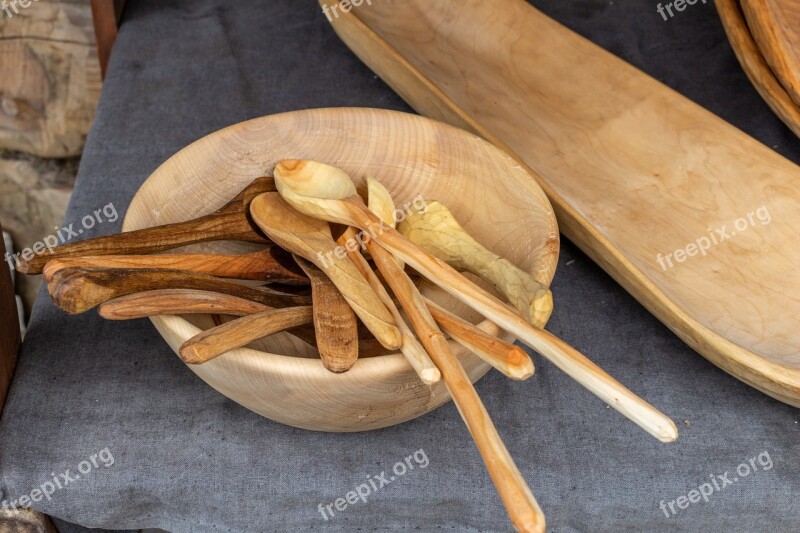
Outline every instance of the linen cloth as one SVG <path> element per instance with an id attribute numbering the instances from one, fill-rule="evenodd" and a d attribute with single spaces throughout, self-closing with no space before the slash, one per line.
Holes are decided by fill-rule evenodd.
<path id="1" fill-rule="evenodd" d="M 43 292 L 37 301 L 0 427 L 0 486 L 5 500 L 15 500 L 69 469 L 74 476 L 84 460 L 93 466 L 88 473 L 33 506 L 58 518 L 84 526 L 111 529 L 157 527 L 176 532 L 233 531 L 375 531 L 407 530 L 509 531 L 511 525 L 477 451 L 452 403 L 416 420 L 384 430 L 360 434 L 315 433 L 284 426 L 258 416 L 210 389 L 181 363 L 147 320 L 120 323 L 103 321 L 94 312 L 72 317 L 58 311 Z M 735 380 L 692 351 L 571 244 L 565 240 L 553 289 L 557 308 L 547 328 L 581 350 L 627 386 L 677 421 L 682 436 L 676 444 L 660 444 L 535 354 L 536 376 L 524 383 L 513 382 L 493 371 L 476 386 L 509 450 L 546 512 L 550 531 L 796 531 L 800 505 L 800 428 L 797 411 Z M 359 106 L 411 111 L 340 42 L 314 0 L 135 0 L 128 3 L 66 221 L 79 223 L 83 216 L 111 203 L 123 213 L 139 186 L 158 165 L 190 142 L 233 123 L 277 112 L 328 106 Z M 676 89 L 798 163 L 800 142 L 775 118 L 745 78 L 729 46 L 711 3 L 695 3 L 666 22 L 656 11 L 656 2 L 535 0 L 536 7 Z M 416 468 L 327 520 L 319 510 L 417 452 Z M 667 505 L 728 472 L 727 485 L 672 515 Z M 82 237 L 118 232 L 123 216 L 87 231 Z M 106 449 L 114 458 L 111 466 L 91 457 Z M 747 477 L 735 472 L 740 464 L 751 465 Z"/>

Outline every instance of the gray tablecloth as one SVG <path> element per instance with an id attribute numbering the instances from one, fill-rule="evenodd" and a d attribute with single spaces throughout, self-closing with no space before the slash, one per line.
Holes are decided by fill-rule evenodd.
<path id="1" fill-rule="evenodd" d="M 33 506 L 59 518 L 91 527 L 120 528 L 158 527 L 174 531 L 438 530 L 503 531 L 512 528 L 473 443 L 452 404 L 411 422 L 367 434 L 320 434 L 282 426 L 250 412 L 207 387 L 178 360 L 148 322 L 106 323 L 93 313 L 75 317 L 58 312 L 45 296 L 37 302 L 0 427 L 0 487 L 7 502 L 45 489 Z M 797 412 L 733 379 L 690 350 L 572 245 L 565 242 L 554 287 L 557 309 L 548 327 L 677 421 L 682 434 L 677 444 L 661 445 L 535 354 L 538 372 L 530 381 L 518 384 L 492 372 L 476 386 L 500 432 L 547 515 L 551 531 L 796 531 L 800 504 L 800 429 Z M 407 106 L 340 43 L 314 0 L 161 0 L 129 1 L 66 222 L 80 223 L 83 216 L 111 203 L 122 213 L 148 174 L 181 147 L 224 126 L 258 116 L 295 109 L 328 106 L 367 106 L 406 110 Z M 800 162 L 800 143 L 776 120 L 741 73 L 710 3 L 696 2 L 666 22 L 656 11 L 656 2 L 536 0 L 537 7 L 672 86 L 794 160 Z M 409 457 L 414 468 L 383 487 L 375 479 Z M 370 482 L 369 496 L 338 511 L 336 501 Z M 110 216 L 83 236 L 117 232 L 122 221 Z"/>

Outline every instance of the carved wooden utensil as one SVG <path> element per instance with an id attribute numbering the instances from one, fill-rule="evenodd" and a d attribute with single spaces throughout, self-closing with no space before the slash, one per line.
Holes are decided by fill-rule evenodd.
<path id="1" fill-rule="evenodd" d="M 165 269 L 203 274 L 223 278 L 261 281 L 274 283 L 308 285 L 309 279 L 297 265 L 289 253 L 276 246 L 272 246 L 261 251 L 247 254 L 228 255 L 222 254 L 189 254 L 92 256 L 58 259 L 48 262 L 42 272 L 44 281 L 49 282 L 56 271 L 68 267 L 143 269 Z"/>
<path id="2" fill-rule="evenodd" d="M 396 324 L 402 335 L 402 343 L 400 350 L 424 384 L 431 385 L 441 380 L 440 372 L 401 315 L 392 298 L 364 257 L 358 250 L 351 247 L 348 251 L 349 257 L 393 316 Z M 345 248 L 347 242 L 356 242 L 356 233 L 352 228 L 348 228 L 339 238 L 338 243 Z"/>
<path id="3" fill-rule="evenodd" d="M 619 383 L 585 356 L 547 331 L 535 328 L 514 310 L 464 277 L 444 262 L 425 252 L 395 230 L 386 226 L 381 220 L 364 206 L 350 177 L 339 169 L 312 161 L 284 161 L 277 165 L 275 171 L 276 186 L 283 198 L 297 210 L 309 215 L 333 222 L 350 225 L 365 231 L 378 227 L 383 233 L 376 232 L 375 240 L 424 276 L 536 350 L 585 387 L 661 441 L 670 442 L 677 439 L 677 428 L 673 421 Z M 251 210 L 257 205 L 261 205 L 271 192 L 254 199 Z"/>
<path id="4" fill-rule="evenodd" d="M 24 274 L 40 274 L 48 261 L 69 257 L 143 254 L 149 254 L 168 250 L 191 244 L 220 240 L 228 240 L 270 244 L 269 240 L 249 220 L 249 205 L 252 199 L 260 194 L 275 190 L 273 178 L 263 177 L 255 180 L 226 205 L 214 213 L 189 221 L 148 228 L 109 236 L 99 237 L 57 247 L 51 252 L 44 252 L 29 259 L 21 258 L 17 269 Z"/>
<path id="5" fill-rule="evenodd" d="M 446 338 L 437 325 L 417 287 L 405 272 L 401 263 L 388 251 L 371 239 L 365 243 L 379 270 L 406 312 L 421 342 L 441 373 L 446 386 L 471 434 L 482 456 L 488 471 L 506 508 L 512 523 L 521 531 L 545 531 L 545 517 L 535 498 L 515 464 L 492 422 L 490 417 L 462 366 L 451 350 Z M 380 201 L 373 203 L 379 212 L 386 214 Z M 370 180 L 370 197 L 374 198 L 375 183 Z"/>
<path id="6" fill-rule="evenodd" d="M 763 56 L 783 86 L 792 98 L 796 105 L 800 107 L 800 3 L 796 0 L 742 0 L 741 5 L 750 30 Z"/>
<path id="7" fill-rule="evenodd" d="M 399 231 L 422 249 L 446 262 L 455 268 L 468 271 L 488 281 L 499 291 L 535 326 L 541 328 L 546 324 L 552 312 L 553 302 L 552 293 L 529 274 L 485 248 L 464 230 L 446 206 L 436 201 L 430 201 L 422 211 L 411 211 L 398 227 Z"/>
<path id="8" fill-rule="evenodd" d="M 253 200 L 250 207 L 253 219 L 266 234 L 282 247 L 312 262 L 324 272 L 336 286 L 358 316 L 373 334 L 389 350 L 398 349 L 402 343 L 402 337 L 390 313 L 358 270 L 346 256 L 339 258 L 333 253 L 338 247 L 331 235 L 329 226 L 326 222 L 309 217 L 295 210 L 276 193 L 266 193 Z"/>
<path id="9" fill-rule="evenodd" d="M 117 297 L 144 291 L 163 289 L 189 289 L 211 291 L 247 299 L 277 308 L 306 305 L 311 305 L 311 298 L 307 296 L 282 293 L 266 288 L 255 289 L 232 282 L 209 276 L 178 271 L 152 269 L 148 270 L 68 267 L 54 273 L 48 287 L 51 297 L 56 304 L 70 314 L 78 314 L 91 309 L 102 303 Z"/>
<path id="10" fill-rule="evenodd" d="M 204 331 L 187 341 L 182 345 L 179 353 L 182 360 L 188 364 L 201 364 L 211 360 L 225 353 L 245 346 L 257 340 L 285 330 L 309 324 L 313 321 L 312 306 L 306 306 L 281 309 L 272 309 L 243 317 Z"/>
<path id="11" fill-rule="evenodd" d="M 439 327 L 457 342 L 467 348 L 507 376 L 517 380 L 523 380 L 532 376 L 535 370 L 532 360 L 525 351 L 489 334 L 425 299 L 429 311 Z M 389 191 L 377 179 L 367 178 L 367 198 L 369 210 L 375 213 L 388 227 L 395 227 L 395 203 Z M 395 258 L 395 262 L 402 268 L 404 263 Z M 376 247 L 367 245 L 370 251 Z M 349 232 L 355 232 L 350 227 Z"/>
<path id="12" fill-rule="evenodd" d="M 311 283 L 313 306 L 313 321 L 316 334 L 317 346 L 324 365 L 330 372 L 339 373 L 347 371 L 356 363 L 358 356 L 358 325 L 356 315 L 346 300 L 330 279 L 316 266 L 300 257 L 296 256 L 295 260 L 308 277 Z"/>

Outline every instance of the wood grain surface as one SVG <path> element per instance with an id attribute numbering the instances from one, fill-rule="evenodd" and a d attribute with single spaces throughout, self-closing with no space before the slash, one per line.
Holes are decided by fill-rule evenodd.
<path id="1" fill-rule="evenodd" d="M 766 61 L 796 105 L 800 106 L 800 3 L 796 0 L 740 0 L 751 33 Z"/>
<path id="2" fill-rule="evenodd" d="M 749 30 L 738 0 L 716 0 L 717 11 L 732 47 L 740 64 L 755 88 L 777 116 L 800 138 L 800 108 L 771 69 Z"/>
<path id="3" fill-rule="evenodd" d="M 800 406 L 800 275 L 800 239 L 795 226 L 800 217 L 800 170 L 796 165 L 654 79 L 540 13 L 523 0 L 442 0 L 435 2 L 410 0 L 355 8 L 332 23 L 334 29 L 366 63 L 423 114 L 471 129 L 514 155 L 549 195 L 559 218 L 561 230 L 691 347 L 732 375 L 789 404 Z M 747 228 L 732 234 L 736 223 Z"/>
<path id="4" fill-rule="evenodd" d="M 467 231 L 479 238 L 495 234 L 493 250 L 531 273 L 543 284 L 550 285 L 558 256 L 558 232 L 551 207 L 535 180 L 510 157 L 472 134 L 421 117 L 388 111 L 361 109 L 319 109 L 265 117 L 226 128 L 188 146 L 157 169 L 138 192 L 126 215 L 124 231 L 193 219 L 223 206 L 255 177 L 269 173 L 279 161 L 289 157 L 314 159 L 338 166 L 357 177 L 374 176 L 388 187 L 399 207 L 417 197 L 440 200 L 452 210 Z M 443 384 L 424 385 L 401 352 L 369 358 L 362 355 L 350 371 L 334 375 L 324 367 L 316 349 L 283 332 L 258 342 L 260 349 L 242 348 L 201 365 L 190 366 L 191 370 L 220 392 L 260 414 L 289 425 L 323 431 L 361 431 L 393 425 L 431 411 L 451 399 Z M 153 324 L 176 352 L 187 339 L 216 325 L 208 315 L 152 317 Z M 474 323 L 481 317 L 434 287 L 426 286 L 422 293 Z M 453 342 L 453 349 L 473 382 L 492 367 Z M 191 253 L 238 253 L 249 248 L 245 243 L 213 242 L 196 245 Z M 502 335 L 498 327 L 490 325 L 492 335 Z"/>

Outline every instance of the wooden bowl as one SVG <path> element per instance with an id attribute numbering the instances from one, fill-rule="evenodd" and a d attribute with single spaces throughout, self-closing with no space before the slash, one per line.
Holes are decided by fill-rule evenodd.
<path id="1" fill-rule="evenodd" d="M 473 134 L 418 116 L 382 110 L 341 108 L 300 111 L 260 118 L 226 128 L 189 145 L 166 161 L 148 179 L 132 201 L 123 226 L 125 231 L 191 219 L 219 209 L 257 176 L 270 175 L 277 161 L 284 159 L 312 159 L 340 167 L 357 179 L 372 175 L 388 187 L 399 206 L 421 194 L 426 201 L 439 200 L 446 204 L 468 231 L 489 248 L 534 274 L 541 283 L 551 283 L 558 257 L 558 231 L 554 213 L 546 197 L 533 178 L 508 155 Z M 324 368 L 315 349 L 287 334 L 278 334 L 200 365 L 188 365 L 200 378 L 227 397 L 268 418 L 291 426 L 320 431 L 360 431 L 390 426 L 427 413 L 450 399 L 443 382 L 431 387 L 423 385 L 400 353 L 362 359 L 347 373 L 335 375 Z M 150 319 L 175 352 L 189 338 L 214 325 L 211 315 L 156 317 Z M 455 350 L 473 381 L 483 376 L 491 367 L 459 347 Z M 423 291 L 473 322 L 481 318 L 439 290 L 428 286 Z M 220 242 L 191 247 L 195 251 L 222 253 L 251 251 L 251 244 Z"/>

